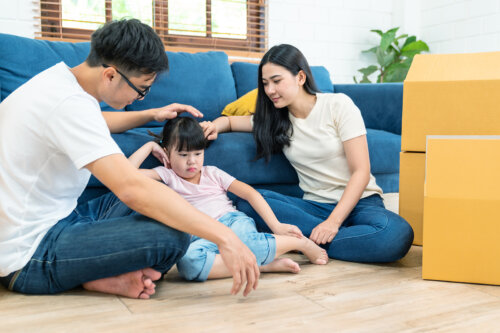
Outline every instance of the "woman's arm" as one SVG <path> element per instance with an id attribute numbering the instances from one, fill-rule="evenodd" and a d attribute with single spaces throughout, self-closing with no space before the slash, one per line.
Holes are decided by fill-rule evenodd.
<path id="1" fill-rule="evenodd" d="M 351 174 L 351 176 L 340 200 L 328 218 L 323 222 L 314 228 L 309 238 L 318 244 L 324 244 L 332 241 L 341 225 L 359 201 L 370 180 L 370 164 L 367 140 L 365 135 L 364 135 L 345 141 L 343 144 L 346 157 Z"/>
<path id="2" fill-rule="evenodd" d="M 216 140 L 218 133 L 231 132 L 252 132 L 251 116 L 223 116 L 218 118 L 211 122 L 208 121 L 202 122 L 200 124 L 204 130 L 205 136 L 208 140 Z"/>
<path id="3" fill-rule="evenodd" d="M 119 133 L 144 124 L 150 121 L 155 121 L 162 122 L 168 119 L 172 119 L 183 112 L 187 112 L 196 117 L 203 117 L 203 114 L 194 107 L 187 105 L 174 103 L 160 108 L 150 109 L 142 111 L 112 112 L 102 112 L 103 115 L 109 128 L 112 133 Z"/>
<path id="4" fill-rule="evenodd" d="M 279 222 L 268 203 L 265 200 L 256 190 L 247 184 L 237 180 L 234 180 L 229 187 L 228 191 L 245 200 L 250 204 L 259 215 L 263 219 L 274 234 L 294 236 L 299 238 L 303 236 L 299 228 L 293 225 L 285 224 Z"/>

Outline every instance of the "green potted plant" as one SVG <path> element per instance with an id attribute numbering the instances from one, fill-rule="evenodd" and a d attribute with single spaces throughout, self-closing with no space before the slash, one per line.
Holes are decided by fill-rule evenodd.
<path id="1" fill-rule="evenodd" d="M 380 44 L 362 52 L 365 53 L 374 53 L 377 61 L 377 65 L 373 65 L 357 70 L 363 74 L 359 82 L 354 75 L 353 79 L 357 83 L 372 83 L 368 77 L 378 71 L 376 83 L 389 82 L 402 82 L 405 78 L 415 55 L 425 51 L 429 51 L 428 45 L 421 40 L 417 40 L 416 36 L 409 36 L 405 34 L 396 37 L 396 33 L 399 27 L 395 27 L 385 32 L 375 29 L 370 31 L 377 33 L 381 37 Z"/>

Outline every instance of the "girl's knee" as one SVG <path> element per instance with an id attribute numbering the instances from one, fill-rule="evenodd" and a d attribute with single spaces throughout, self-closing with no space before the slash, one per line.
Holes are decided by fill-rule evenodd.
<path id="1" fill-rule="evenodd" d="M 207 277 L 213 263 L 213 259 L 204 248 L 198 248 L 196 249 L 189 249 L 181 259 L 177 262 L 177 266 L 178 270 L 180 276 L 189 281 L 204 281 Z M 213 254 L 214 259 L 216 254 Z"/>

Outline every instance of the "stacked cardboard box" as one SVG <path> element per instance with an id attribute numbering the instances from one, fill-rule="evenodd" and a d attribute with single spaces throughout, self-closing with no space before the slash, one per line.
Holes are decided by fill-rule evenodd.
<path id="1" fill-rule="evenodd" d="M 500 105 L 497 96 L 500 91 L 500 52 L 488 52 L 490 53 L 457 54 L 416 55 L 404 84 L 402 128 L 402 148 L 400 170 L 400 191 L 399 212 L 413 227 L 415 234 L 414 244 L 423 245 L 423 196 L 425 168 L 426 135 L 500 135 Z"/>
<path id="2" fill-rule="evenodd" d="M 500 284 L 500 262 L 497 257 L 500 250 L 499 236 L 500 232 L 500 136 L 427 136 L 426 163 L 424 194 L 424 237 L 422 275 L 424 279 L 491 284 Z"/>

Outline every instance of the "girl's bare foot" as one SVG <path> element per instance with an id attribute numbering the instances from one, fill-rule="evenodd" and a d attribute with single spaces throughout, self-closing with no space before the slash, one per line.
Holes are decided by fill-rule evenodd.
<path id="1" fill-rule="evenodd" d="M 300 271 L 300 267 L 298 263 L 289 258 L 278 258 L 266 265 L 260 267 L 260 271 L 263 272 L 286 272 L 297 273 Z"/>
<path id="2" fill-rule="evenodd" d="M 311 262 L 311 263 L 316 264 L 323 265 L 328 263 L 328 256 L 326 251 L 311 240 L 308 238 L 304 237 L 301 239 L 305 242 L 304 243 L 301 249 L 300 249 L 308 258 Z"/>
<path id="3" fill-rule="evenodd" d="M 148 299 L 154 294 L 156 285 L 152 282 L 160 279 L 161 273 L 151 268 L 146 268 L 137 271 L 126 273 L 113 277 L 105 278 L 88 282 L 83 284 L 84 288 L 91 291 L 95 291 L 133 298 Z"/>

